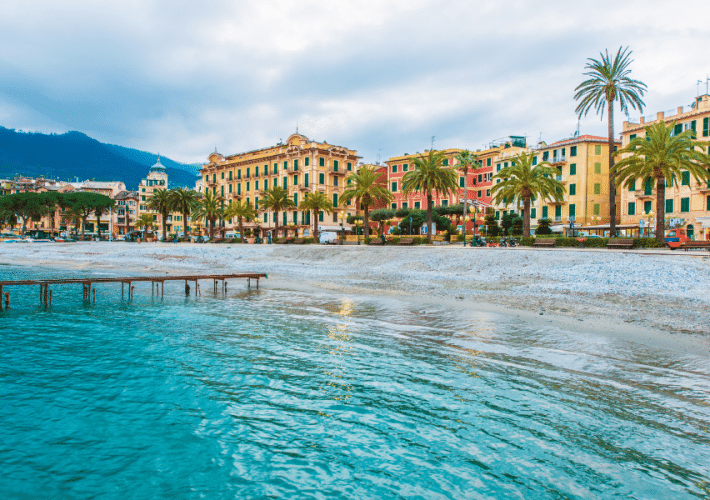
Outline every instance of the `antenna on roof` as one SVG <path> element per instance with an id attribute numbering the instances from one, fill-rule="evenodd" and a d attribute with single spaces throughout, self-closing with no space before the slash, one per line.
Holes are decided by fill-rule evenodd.
<path id="1" fill-rule="evenodd" d="M 699 96 L 699 86 L 702 82 L 701 80 L 697 80 L 696 87 L 697 88 L 696 92 L 696 96 Z"/>

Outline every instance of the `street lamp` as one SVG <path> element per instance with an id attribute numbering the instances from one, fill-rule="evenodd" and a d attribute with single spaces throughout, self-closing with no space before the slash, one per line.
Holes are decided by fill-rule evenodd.
<path id="1" fill-rule="evenodd" d="M 345 210 L 342 210 L 339 215 L 341 231 L 341 243 L 342 245 L 345 239 L 344 229 L 344 225 L 346 218 L 346 214 Z"/>
<path id="2" fill-rule="evenodd" d="M 646 216 L 648 219 L 648 226 L 646 230 L 646 237 L 651 237 L 651 223 L 655 214 L 653 210 L 648 210 L 650 211 L 646 212 Z"/>

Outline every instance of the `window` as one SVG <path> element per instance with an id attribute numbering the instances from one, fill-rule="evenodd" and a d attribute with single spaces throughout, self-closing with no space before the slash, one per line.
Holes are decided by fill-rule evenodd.
<path id="1" fill-rule="evenodd" d="M 237 185 L 237 195 L 241 195 L 242 193 L 242 184 L 240 183 L 238 184 Z"/>
<path id="2" fill-rule="evenodd" d="M 571 146 L 570 149 L 570 156 L 572 157 L 577 156 L 577 146 Z"/>
<path id="3" fill-rule="evenodd" d="M 448 206 L 448 200 L 441 200 L 442 207 L 443 206 Z"/>
<path id="4" fill-rule="evenodd" d="M 644 201 L 644 213 L 648 214 L 652 209 L 652 202 L 650 201 Z"/>
<path id="5" fill-rule="evenodd" d="M 421 207 L 420 201 L 419 203 L 418 201 L 414 203 L 415 210 L 416 209 L 420 209 Z"/>
<path id="6" fill-rule="evenodd" d="M 145 193 L 147 191 L 145 190 L 147 189 L 143 188 L 142 187 L 141 192 Z"/>
<path id="7" fill-rule="evenodd" d="M 491 166 L 492 159 L 491 158 L 487 158 L 486 162 L 486 166 Z"/>
<path id="8" fill-rule="evenodd" d="M 465 179 L 464 177 L 460 177 L 459 180 L 459 187 L 465 187 Z"/>
<path id="9" fill-rule="evenodd" d="M 499 162 L 496 166 L 496 172 L 499 172 L 501 169 L 501 165 Z"/>
<path id="10" fill-rule="evenodd" d="M 304 176 L 304 187 L 309 187 L 309 173 L 305 173 Z"/>
<path id="11" fill-rule="evenodd" d="M 652 195 L 652 191 L 653 187 L 652 184 L 652 180 L 651 178 L 647 178 L 645 183 L 644 190 L 644 195 Z"/>
<path id="12" fill-rule="evenodd" d="M 230 170 L 229 172 L 228 179 L 230 181 L 234 180 L 233 179 L 233 171 Z"/>
<path id="13" fill-rule="evenodd" d="M 402 204 L 402 208 L 406 208 L 408 207 L 408 203 L 407 202 L 403 202 Z"/>
<path id="14" fill-rule="evenodd" d="M 557 205 L 556 207 L 555 205 L 555 217 L 556 219 L 560 219 L 562 215 L 561 214 L 561 205 Z"/>
<path id="15" fill-rule="evenodd" d="M 258 210 L 259 198 L 257 197 L 255 197 L 254 207 L 257 211 Z"/>
<path id="16" fill-rule="evenodd" d="M 338 177 L 334 177 L 333 180 L 333 185 L 334 187 L 338 187 L 339 180 Z"/>
<path id="17" fill-rule="evenodd" d="M 223 198 L 224 194 L 224 185 L 222 185 L 221 188 L 221 195 Z"/>
<path id="18" fill-rule="evenodd" d="M 250 191 L 250 182 L 246 182 L 246 189 L 244 190 L 249 191 Z"/>
<path id="19" fill-rule="evenodd" d="M 283 225 L 287 225 L 287 213 L 285 210 L 282 215 L 282 217 Z"/>
<path id="20" fill-rule="evenodd" d="M 293 178 L 293 185 L 296 186 L 298 185 L 298 175 L 294 175 Z"/>
<path id="21" fill-rule="evenodd" d="M 397 171 L 398 165 L 392 165 L 392 173 L 397 173 Z"/>
<path id="22" fill-rule="evenodd" d="M 602 151 L 602 149 L 601 145 L 595 145 L 595 155 L 601 155 Z"/>
<path id="23" fill-rule="evenodd" d="M 536 213 L 536 208 L 531 208 L 530 214 L 531 219 L 535 219 L 537 218 Z"/>
<path id="24" fill-rule="evenodd" d="M 333 193 L 333 207 L 337 207 L 338 205 L 338 195 L 337 193 Z"/>
<path id="25" fill-rule="evenodd" d="M 347 169 L 348 171 L 352 171 L 352 162 L 348 162 L 347 165 Z"/>
<path id="26" fill-rule="evenodd" d="M 479 174 L 478 177 L 478 182 L 481 183 L 483 179 L 483 178 L 482 174 Z"/>
<path id="27" fill-rule="evenodd" d="M 636 190 L 635 181 L 634 179 L 629 186 L 628 190 L 631 192 L 634 192 Z"/>
<path id="28" fill-rule="evenodd" d="M 325 166 L 325 159 L 322 157 L 320 157 L 319 160 L 319 166 Z"/>
<path id="29" fill-rule="evenodd" d="M 674 205 L 674 200 L 672 199 L 666 199 L 665 202 L 665 212 L 668 213 L 673 213 Z"/>
<path id="30" fill-rule="evenodd" d="M 548 161 L 549 157 L 549 151 L 544 151 L 543 154 L 542 160 L 544 161 Z M 506 165 L 507 167 L 507 164 Z"/>
<path id="31" fill-rule="evenodd" d="M 284 161 L 283 164 L 283 170 L 287 170 L 288 168 L 288 161 Z"/>
<path id="32" fill-rule="evenodd" d="M 242 171 L 240 168 L 237 172 L 237 178 L 239 181 L 242 177 Z"/>
<path id="33" fill-rule="evenodd" d="M 575 163 L 571 163 L 573 164 L 570 164 L 570 175 L 576 175 L 577 171 L 576 173 L 577 168 L 575 167 L 577 167 Z"/>
<path id="34" fill-rule="evenodd" d="M 569 193 L 570 196 L 572 196 L 576 195 L 576 184 L 570 184 Z"/>
<path id="35" fill-rule="evenodd" d="M 691 198 L 687 197 L 685 198 L 681 198 L 681 210 L 679 210 L 683 213 L 686 213 L 690 211 L 690 199 Z"/>
<path id="36" fill-rule="evenodd" d="M 599 183 L 594 183 L 593 189 L 594 194 L 601 194 L 601 184 Z"/>
<path id="37" fill-rule="evenodd" d="M 688 171 L 683 171 L 682 174 L 682 185 L 690 185 L 690 172 Z"/>
<path id="38" fill-rule="evenodd" d="M 703 130 L 702 134 L 705 138 L 706 137 L 710 136 L 710 117 L 707 117 L 703 119 Z"/>
<path id="39" fill-rule="evenodd" d="M 223 172 L 221 172 L 221 180 L 224 180 L 225 178 L 225 173 Z"/>
<path id="40" fill-rule="evenodd" d="M 254 186 L 255 191 L 258 191 L 259 189 L 259 181 L 257 181 L 259 180 L 255 181 Z"/>
<path id="41" fill-rule="evenodd" d="M 309 166 L 310 162 L 309 163 L 310 158 L 309 157 L 305 157 L 307 158 L 304 158 L 304 166 Z"/>
<path id="42" fill-rule="evenodd" d="M 679 123 L 674 126 L 673 135 L 677 135 L 683 132 L 683 125 Z"/>
<path id="43" fill-rule="evenodd" d="M 293 199 L 294 205 L 298 206 L 298 193 L 294 193 L 293 195 Z M 295 213 L 294 214 L 295 216 Z"/>
<path id="44" fill-rule="evenodd" d="M 599 215 L 600 213 L 600 204 L 598 203 L 594 204 L 593 205 L 593 214 L 595 215 Z"/>
<path id="45" fill-rule="evenodd" d="M 637 136 L 637 134 L 631 134 L 629 138 L 630 141 L 633 141 Z"/>
<path id="46" fill-rule="evenodd" d="M 570 204 L 569 207 L 569 218 L 571 219 L 576 217 L 576 205 L 574 204 Z"/>
<path id="47" fill-rule="evenodd" d="M 495 218 L 496 220 L 500 220 L 500 213 L 501 212 L 497 211 L 495 213 Z"/>
<path id="48" fill-rule="evenodd" d="M 550 208 L 547 206 L 543 206 L 542 209 L 542 218 L 543 218 L 547 219 L 548 217 L 549 212 L 548 208 Z"/>
<path id="49" fill-rule="evenodd" d="M 266 213 L 263 214 L 263 219 L 264 223 L 268 223 L 268 214 Z"/>
<path id="50" fill-rule="evenodd" d="M 481 198 L 482 196 L 482 190 L 478 190 L 477 195 L 478 198 Z"/>
<path id="51" fill-rule="evenodd" d="M 230 184 L 228 186 L 228 192 L 231 194 L 233 191 L 233 186 L 234 185 Z"/>
<path id="52" fill-rule="evenodd" d="M 392 182 L 392 189 L 391 187 L 392 192 L 397 192 L 397 182 Z"/>
<path id="53" fill-rule="evenodd" d="M 296 171 L 298 170 L 298 159 L 294 159 L 293 162 L 293 170 Z"/>
<path id="54" fill-rule="evenodd" d="M 334 160 L 333 165 L 333 170 L 337 172 L 339 167 L 339 162 L 338 160 Z"/>
<path id="55" fill-rule="evenodd" d="M 403 164 L 402 168 L 403 172 L 409 171 L 408 170 L 408 164 L 404 163 L 406 164 Z"/>
<path id="56" fill-rule="evenodd" d="M 275 176 L 273 179 L 273 185 L 275 188 L 278 184 L 278 180 Z"/>
<path id="57" fill-rule="evenodd" d="M 709 211 L 710 211 L 710 196 L 707 196 L 706 205 L 706 210 Z"/>
<path id="58" fill-rule="evenodd" d="M 273 174 L 277 174 L 278 172 L 278 165 L 279 164 L 275 163 L 273 165 Z"/>
<path id="59" fill-rule="evenodd" d="M 594 165 L 594 173 L 597 174 L 601 174 L 601 163 L 599 162 L 595 162 Z"/>
<path id="60" fill-rule="evenodd" d="M 636 206 L 635 202 L 629 202 L 628 205 L 628 215 L 635 215 L 635 210 Z"/>
<path id="61" fill-rule="evenodd" d="M 449 159 L 444 159 L 443 162 L 443 166 L 449 166 Z"/>
<path id="62" fill-rule="evenodd" d="M 325 184 L 325 175 L 324 173 L 320 173 L 319 176 L 319 184 Z"/>
<path id="63" fill-rule="evenodd" d="M 216 174 L 217 173 L 213 174 L 213 183 L 216 183 Z"/>
<path id="64" fill-rule="evenodd" d="M 534 166 L 538 164 L 538 157 L 536 156 L 534 156 L 532 161 L 532 165 Z"/>

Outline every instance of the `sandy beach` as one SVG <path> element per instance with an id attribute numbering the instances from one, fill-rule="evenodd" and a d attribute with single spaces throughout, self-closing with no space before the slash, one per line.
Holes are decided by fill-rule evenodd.
<path id="1" fill-rule="evenodd" d="M 466 248 L 451 246 L 401 248 L 397 247 L 258 245 L 225 244 L 215 245 L 86 242 L 71 244 L 0 244 L 0 264 L 70 269 L 117 275 L 146 274 L 179 274 L 229 272 L 262 272 L 270 275 L 261 287 L 374 297 L 381 296 L 425 304 L 438 304 L 474 311 L 511 315 L 540 326 L 549 325 L 583 333 L 588 332 L 622 338 L 636 343 L 710 357 L 710 253 L 672 253 L 647 250 L 632 252 L 620 251 L 511 248 Z"/>

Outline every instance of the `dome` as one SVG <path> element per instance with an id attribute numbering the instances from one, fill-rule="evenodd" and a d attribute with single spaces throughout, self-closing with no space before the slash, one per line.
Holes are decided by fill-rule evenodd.
<path id="1" fill-rule="evenodd" d="M 152 166 L 150 170 L 153 171 L 157 170 L 160 171 L 164 171 L 166 170 L 165 166 L 161 164 L 160 160 L 160 156 L 158 156 L 157 162 Z"/>

